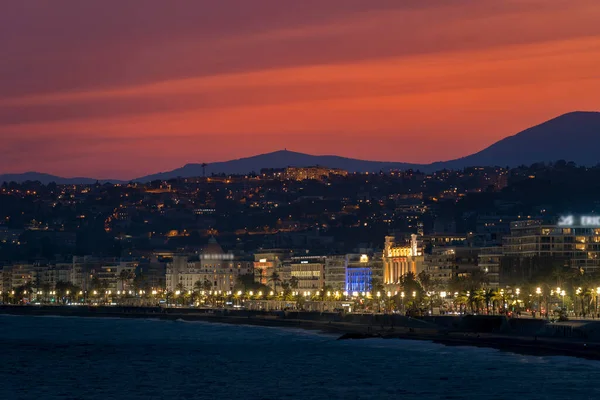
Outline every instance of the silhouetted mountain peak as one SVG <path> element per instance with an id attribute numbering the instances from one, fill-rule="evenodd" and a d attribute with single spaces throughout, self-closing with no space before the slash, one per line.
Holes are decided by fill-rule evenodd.
<path id="1" fill-rule="evenodd" d="M 264 168 L 283 168 L 291 166 L 302 167 L 319 165 L 334 168 L 340 168 L 352 172 L 374 172 L 392 169 L 417 169 L 428 172 L 444 169 L 460 169 L 472 166 L 510 166 L 529 165 L 539 162 L 551 162 L 559 160 L 572 161 L 580 165 L 597 165 L 600 161 L 597 150 L 600 146 L 600 112 L 588 111 L 577 111 L 564 114 L 505 138 L 474 154 L 458 159 L 424 165 L 395 162 L 369 161 L 331 155 L 311 155 L 285 149 L 223 162 L 191 163 L 175 170 L 151 175 L 135 179 L 139 181 L 163 180 L 180 177 L 194 177 L 216 173 L 235 174 L 257 173 Z M 96 181 L 88 178 L 64 178 L 38 173 L 0 175 L 0 182 L 7 180 L 23 181 L 28 180 L 52 181 L 68 183 Z"/>

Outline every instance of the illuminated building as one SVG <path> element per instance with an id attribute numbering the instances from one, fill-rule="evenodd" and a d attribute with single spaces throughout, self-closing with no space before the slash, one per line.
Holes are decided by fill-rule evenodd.
<path id="1" fill-rule="evenodd" d="M 424 259 L 421 245 L 417 239 L 417 235 L 413 234 L 409 240 L 405 239 L 399 241 L 393 236 L 386 236 L 385 241 L 385 245 L 383 253 L 383 281 L 384 285 L 398 285 L 402 276 L 410 272 L 416 275 L 422 271 Z"/>
<path id="2" fill-rule="evenodd" d="M 325 284 L 325 263 L 326 258 L 322 256 L 308 256 L 304 257 L 293 257 L 291 260 L 291 277 L 295 277 L 298 282 L 298 289 L 322 289 Z"/>
<path id="3" fill-rule="evenodd" d="M 424 247 L 437 247 L 458 246 L 462 246 L 466 244 L 468 240 L 468 236 L 465 234 L 430 234 L 428 235 L 424 235 L 422 239 Z"/>
<path id="4" fill-rule="evenodd" d="M 23 286 L 30 283 L 34 284 L 35 276 L 35 270 L 33 265 L 29 264 L 22 264 L 20 265 L 8 265 L 3 267 L 2 274 L 2 286 L 0 286 L 3 292 L 7 292 Z"/>
<path id="5" fill-rule="evenodd" d="M 204 290 L 219 291 L 224 292 L 233 291 L 236 281 L 239 276 L 253 273 L 253 263 L 249 261 L 236 260 L 232 254 L 225 253 L 221 247 L 214 238 L 210 238 L 208 245 L 204 246 L 202 253 L 198 256 L 179 255 L 173 257 L 173 261 L 167 265 L 166 280 L 166 286 L 169 291 L 176 292 L 181 284 L 186 291 L 196 290 L 195 286 L 197 281 L 206 286 Z"/>
<path id="6" fill-rule="evenodd" d="M 122 290 L 126 289 L 126 282 L 120 278 L 123 272 L 127 272 L 130 277 L 129 281 L 132 281 L 135 276 L 135 271 L 138 265 L 138 262 L 117 262 L 106 265 L 102 265 L 98 270 L 94 270 L 94 274 L 99 280 L 104 288 L 113 291 Z"/>
<path id="7" fill-rule="evenodd" d="M 287 179 L 300 181 L 305 180 L 321 180 L 328 177 L 332 175 L 347 176 L 348 172 L 344 170 L 332 168 L 323 167 L 319 166 L 315 166 L 311 167 L 287 167 L 283 176 Z"/>
<path id="8" fill-rule="evenodd" d="M 556 225 L 546 224 L 539 220 L 532 220 L 520 221 L 511 223 L 511 234 L 503 239 L 503 257 L 546 257 L 566 260 L 568 265 L 573 268 L 594 269 L 600 268 L 600 217 L 588 217 L 589 221 L 583 218 L 587 217 L 578 217 L 567 216 Z"/>
<path id="9" fill-rule="evenodd" d="M 333 290 L 348 291 L 370 291 L 375 278 L 379 283 L 383 283 L 383 266 L 381 258 L 378 254 L 352 254 L 328 256 L 325 263 L 325 285 L 329 287 Z"/>
<path id="10" fill-rule="evenodd" d="M 367 292 L 371 291 L 372 287 L 372 273 L 371 268 L 367 267 L 348 267 L 346 277 L 346 286 L 345 290 L 349 292 Z"/>
<path id="11" fill-rule="evenodd" d="M 479 248 L 467 247 L 439 247 L 433 249 L 432 254 L 425 256 L 425 270 L 430 277 L 442 283 L 446 283 L 454 277 L 468 276 L 475 271 L 479 271 L 478 260 Z"/>
<path id="12" fill-rule="evenodd" d="M 600 269 L 600 218 L 595 216 L 564 216 L 559 219 L 557 224 L 547 224 L 540 220 L 525 220 L 511 223 L 511 234 L 504 238 L 502 249 L 502 257 L 500 261 L 499 276 L 500 286 L 514 285 L 533 278 L 551 274 L 558 268 L 569 267 L 584 272 L 594 271 Z"/>
<path id="13" fill-rule="evenodd" d="M 255 282 L 273 287 L 276 285 L 281 289 L 281 283 L 284 281 L 283 260 L 291 253 L 287 250 L 270 250 L 262 252 L 256 253 L 255 252 L 253 265 L 254 269 Z M 274 272 L 277 272 L 281 281 L 274 283 L 271 278 Z"/>

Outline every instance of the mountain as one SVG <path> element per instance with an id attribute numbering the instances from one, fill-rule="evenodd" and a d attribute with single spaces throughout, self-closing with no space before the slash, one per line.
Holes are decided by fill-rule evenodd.
<path id="1" fill-rule="evenodd" d="M 284 150 L 230 161 L 209 164 L 205 167 L 207 176 L 213 173 L 240 174 L 258 172 L 263 168 L 283 168 L 289 166 L 310 166 L 319 165 L 347 170 L 351 172 L 374 172 L 392 169 L 418 169 L 425 172 L 431 172 L 443 169 L 459 169 L 471 166 L 510 166 L 529 165 L 539 162 L 551 162 L 559 160 L 573 161 L 579 165 L 597 165 L 600 161 L 596 148 L 600 148 L 600 112 L 584 112 L 578 111 L 565 114 L 501 140 L 481 151 L 462 158 L 428 164 L 413 164 L 397 162 L 366 161 L 330 155 L 316 156 Z M 183 167 L 167 172 L 141 177 L 137 181 L 161 180 L 179 177 L 203 176 L 202 164 L 188 164 Z"/>
<path id="2" fill-rule="evenodd" d="M 579 165 L 593 166 L 600 163 L 600 153 L 595 149 L 600 149 L 600 112 L 586 112 L 578 111 L 565 114 L 530 128 L 501 140 L 481 151 L 465 157 L 454 160 L 433 163 L 426 166 L 426 170 L 457 169 L 472 166 L 510 166 L 529 165 L 539 162 L 553 162 L 559 160 L 573 161 Z"/>
<path id="3" fill-rule="evenodd" d="M 212 163 L 205 166 L 207 176 L 214 173 L 237 174 L 244 174 L 252 172 L 259 172 L 264 168 L 284 168 L 290 166 L 295 166 L 299 167 L 320 165 L 332 168 L 340 168 L 352 172 L 377 172 L 381 170 L 388 170 L 392 168 L 403 169 L 418 167 L 420 165 L 397 162 L 387 162 L 360 160 L 331 155 L 318 156 L 285 150 L 273 152 L 229 161 Z M 141 181 L 164 180 L 179 177 L 186 177 L 203 176 L 203 169 L 202 164 L 188 164 L 180 168 L 170 171 L 142 177 L 134 181 Z"/>
<path id="4" fill-rule="evenodd" d="M 13 174 L 0 174 L 0 183 L 5 182 L 13 182 L 38 181 L 44 184 L 54 182 L 58 184 L 93 184 L 99 181 L 101 183 L 109 182 L 116 183 L 122 183 L 122 181 L 116 180 L 99 180 L 91 178 L 79 177 L 67 178 L 43 173 L 33 172 L 25 172 L 27 173 Z"/>
<path id="5" fill-rule="evenodd" d="M 501 140 L 481 151 L 462 158 L 428 164 L 414 164 L 398 162 L 367 161 L 331 155 L 311 155 L 285 150 L 228 161 L 207 164 L 204 172 L 202 164 L 189 164 L 174 170 L 141 177 L 134 180 L 140 182 L 155 180 L 164 180 L 180 177 L 194 177 L 219 173 L 232 174 L 242 174 L 259 171 L 264 168 L 284 168 L 290 166 L 302 167 L 320 165 L 333 168 L 339 168 L 353 172 L 371 172 L 386 171 L 390 169 L 418 169 L 425 172 L 431 172 L 443 169 L 459 169 L 471 166 L 510 166 L 529 165 L 539 162 L 551 162 L 559 160 L 572 161 L 579 165 L 593 166 L 600 163 L 600 157 L 596 149 L 600 148 L 600 112 L 586 112 L 578 111 L 565 114 Z M 43 183 L 53 182 L 69 184 L 78 183 L 95 183 L 97 179 L 83 178 L 65 178 L 39 173 L 29 173 L 0 175 L 0 181 L 14 181 L 37 180 Z M 109 182 L 120 183 L 117 179 Z"/>

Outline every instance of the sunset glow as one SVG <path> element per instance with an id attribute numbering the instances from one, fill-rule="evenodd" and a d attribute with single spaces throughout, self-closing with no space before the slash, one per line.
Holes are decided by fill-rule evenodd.
<path id="1" fill-rule="evenodd" d="M 0 93 L 0 173 L 38 171 L 61 175 L 127 179 L 175 168 L 190 162 L 215 162 L 283 149 L 316 154 L 332 154 L 365 159 L 412 162 L 431 162 L 465 156 L 530 126 L 572 110 L 598 110 L 600 87 L 600 5 L 596 0 L 518 1 L 320 1 L 284 2 L 275 0 L 170 2 L 156 1 L 112 1 L 98 2 L 64 1 L 9 2 L 0 17 L 0 51 L 8 62 L 0 63 L 2 86 Z"/>

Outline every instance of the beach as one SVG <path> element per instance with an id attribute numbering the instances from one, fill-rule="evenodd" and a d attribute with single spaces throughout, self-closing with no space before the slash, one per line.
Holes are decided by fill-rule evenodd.
<path id="1" fill-rule="evenodd" d="M 487 323 L 482 324 L 475 318 L 476 324 L 464 324 L 461 317 L 454 317 L 419 319 L 395 315 L 387 319 L 380 315 L 361 315 L 349 318 L 336 314 L 301 312 L 255 312 L 224 310 L 147 307 L 83 306 L 15 306 L 1 305 L 0 314 L 34 316 L 64 316 L 90 318 L 109 318 L 152 319 L 170 321 L 199 321 L 222 324 L 290 328 L 316 331 L 334 335 L 343 340 L 374 339 L 374 338 L 430 341 L 448 346 L 463 346 L 486 347 L 523 354 L 538 355 L 558 355 L 600 360 L 600 342 L 580 337 L 552 337 L 513 331 L 496 332 L 489 328 L 492 319 L 482 316 L 478 319 Z"/>

